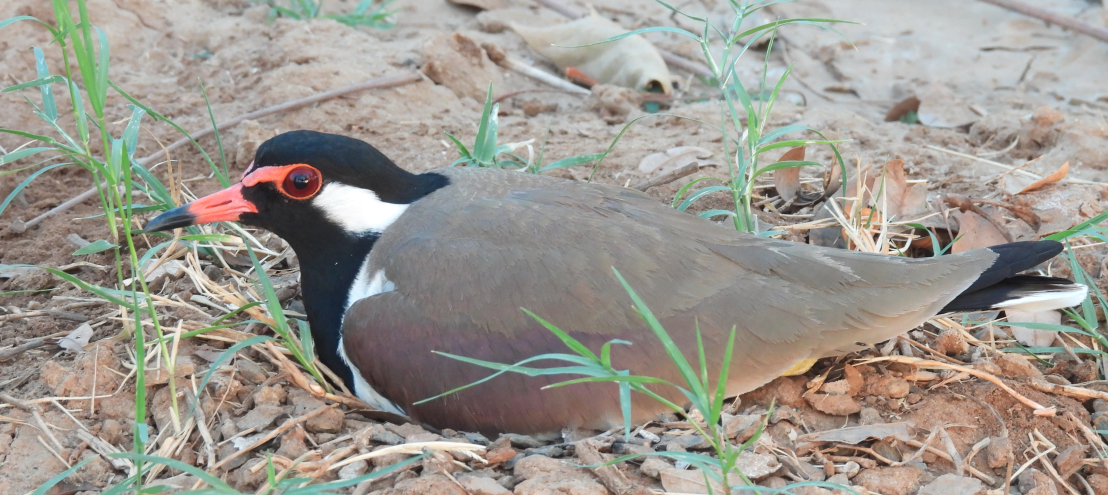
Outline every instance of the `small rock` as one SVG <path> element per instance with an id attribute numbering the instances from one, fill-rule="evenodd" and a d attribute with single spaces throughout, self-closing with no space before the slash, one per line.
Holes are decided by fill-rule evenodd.
<path id="1" fill-rule="evenodd" d="M 101 439 L 113 445 L 118 445 L 122 438 L 122 426 L 120 422 L 114 419 L 108 419 L 103 422 L 98 435 Z"/>
<path id="2" fill-rule="evenodd" d="M 702 449 L 706 449 L 711 447 L 711 444 L 702 436 L 695 434 L 685 434 L 673 436 L 668 434 L 663 436 L 661 442 L 670 445 L 678 445 L 685 450 Z"/>
<path id="3" fill-rule="evenodd" d="M 288 395 L 284 388 L 278 385 L 273 386 L 266 386 L 258 387 L 254 392 L 254 398 L 255 404 L 260 405 L 280 406 Z"/>
<path id="4" fill-rule="evenodd" d="M 836 468 L 839 475 L 844 475 L 848 478 L 852 478 L 857 475 L 860 471 L 861 467 L 857 462 L 853 461 L 848 461 L 841 467 Z"/>
<path id="5" fill-rule="evenodd" d="M 576 467 L 566 462 L 539 455 L 533 455 L 525 457 L 516 463 L 513 470 L 515 475 L 524 479 L 531 479 L 544 474 L 582 474 L 586 472 L 584 469 Z"/>
<path id="6" fill-rule="evenodd" d="M 893 462 L 900 462 L 902 459 L 900 452 L 891 441 L 879 440 L 874 442 L 871 448 L 879 455 Z"/>
<path id="7" fill-rule="evenodd" d="M 441 440 L 442 436 L 432 433 L 427 432 L 408 436 L 404 439 L 404 443 L 410 443 L 431 442 Z"/>
<path id="8" fill-rule="evenodd" d="M 261 431 L 274 423 L 277 418 L 285 413 L 284 409 L 280 406 L 268 405 L 258 405 L 241 418 L 234 422 L 239 431 L 250 429 L 254 429 L 254 431 Z"/>
<path id="9" fill-rule="evenodd" d="M 1101 399 L 1095 399 L 1093 402 L 1093 407 L 1094 411 L 1099 412 L 1108 412 L 1108 401 Z"/>
<path id="10" fill-rule="evenodd" d="M 1078 445 L 1074 445 L 1064 450 L 1055 458 L 1054 463 L 1060 476 L 1063 480 L 1067 479 L 1082 468 L 1084 464 L 1086 446 Z"/>
<path id="11" fill-rule="evenodd" d="M 393 495 L 467 495 L 464 489 L 455 484 L 453 480 L 442 474 L 434 474 L 432 475 L 409 479 L 397 482 L 391 493 Z"/>
<path id="12" fill-rule="evenodd" d="M 778 476 L 770 476 L 760 482 L 759 485 L 765 487 L 777 490 L 784 488 L 789 484 L 787 480 Z"/>
<path id="13" fill-rule="evenodd" d="M 617 455 L 626 455 L 633 454 L 642 455 L 656 452 L 653 448 L 648 446 L 632 443 L 625 443 L 622 442 L 613 444 L 612 448 L 612 452 Z"/>
<path id="14" fill-rule="evenodd" d="M 564 462 L 539 455 L 534 455 L 523 458 L 516 463 L 514 470 L 516 477 L 526 479 L 515 486 L 514 495 L 543 495 L 552 494 L 595 495 L 608 495 L 608 491 L 587 471 Z"/>
<path id="15" fill-rule="evenodd" d="M 218 448 L 217 453 L 217 457 L 221 460 L 225 459 L 239 452 L 239 449 L 232 443 L 227 443 Z M 250 456 L 246 455 L 241 455 L 233 459 L 223 466 L 223 468 L 227 473 L 242 466 L 246 461 L 250 459 Z"/>
<path id="16" fill-rule="evenodd" d="M 340 409 L 332 407 L 326 411 L 306 421 L 305 426 L 309 432 L 318 433 L 339 433 L 342 429 L 344 421 L 344 414 Z"/>
<path id="17" fill-rule="evenodd" d="M 235 360 L 235 365 L 238 371 L 238 375 L 242 377 L 247 381 L 253 384 L 258 384 L 263 382 L 268 377 L 259 365 L 246 359 L 239 358 Z"/>
<path id="18" fill-rule="evenodd" d="M 920 489 L 917 495 L 979 495 L 984 493 L 987 487 L 978 479 L 951 474 L 945 474 L 935 479 L 934 481 Z"/>
<path id="19" fill-rule="evenodd" d="M 883 375 L 871 375 L 866 381 L 866 385 L 863 391 L 863 395 L 872 395 L 890 398 L 902 398 L 908 395 L 910 391 L 910 384 L 905 380 L 901 378 Z"/>
<path id="20" fill-rule="evenodd" d="M 1099 370 L 1096 361 L 1092 360 L 1084 360 L 1077 364 L 1074 368 L 1071 376 L 1074 383 L 1083 383 L 1095 381 L 1099 379 Z"/>
<path id="21" fill-rule="evenodd" d="M 1108 476 L 1094 473 L 1089 475 L 1086 480 L 1093 489 L 1094 493 L 1099 494 L 1108 494 Z"/>
<path id="22" fill-rule="evenodd" d="M 743 443 L 753 437 L 761 425 L 762 415 L 740 415 L 730 418 L 724 425 L 724 430 L 727 437 L 732 439 L 738 443 Z"/>
<path id="23" fill-rule="evenodd" d="M 404 425 L 396 425 L 389 423 L 387 423 L 383 426 L 388 430 L 398 435 L 403 438 L 406 438 L 413 435 L 428 433 L 427 431 L 420 426 L 409 423 L 405 423 Z"/>
<path id="24" fill-rule="evenodd" d="M 458 480 L 464 490 L 471 495 L 511 495 L 510 491 L 491 478 L 474 475 L 466 475 L 464 476 L 459 476 Z"/>
<path id="25" fill-rule="evenodd" d="M 756 481 L 764 478 L 778 471 L 781 466 L 776 457 L 770 454 L 761 454 L 747 451 L 741 453 L 736 461 L 736 468 L 750 479 Z"/>
<path id="26" fill-rule="evenodd" d="M 849 395 L 851 384 L 845 379 L 836 381 L 824 383 L 820 388 L 820 392 L 831 395 Z"/>
<path id="27" fill-rule="evenodd" d="M 900 467 L 884 467 L 864 470 L 853 479 L 853 483 L 860 485 L 868 490 L 887 495 L 909 495 L 915 493 L 919 487 L 923 473 L 920 469 L 914 466 L 904 466 Z"/>
<path id="28" fill-rule="evenodd" d="M 341 468 L 338 474 L 339 479 L 344 480 L 349 480 L 360 476 L 366 472 L 368 468 L 368 463 L 364 460 L 359 460 L 346 465 Z"/>
<path id="29" fill-rule="evenodd" d="M 501 437 L 507 438 L 513 447 L 523 449 L 536 448 L 541 447 L 543 443 L 527 435 L 511 434 L 501 434 Z"/>
<path id="30" fill-rule="evenodd" d="M 658 456 L 647 456 L 640 467 L 642 473 L 653 478 L 659 478 L 661 470 L 669 468 L 673 468 L 673 464 Z"/>
<path id="31" fill-rule="evenodd" d="M 879 411 L 875 408 L 869 407 L 865 407 L 860 410 L 859 423 L 863 425 L 871 425 L 884 424 L 885 422 Z"/>
<path id="32" fill-rule="evenodd" d="M 824 413 L 836 416 L 844 416 L 856 413 L 861 410 L 861 404 L 853 398 L 847 395 L 831 395 L 815 393 L 807 396 L 808 402 L 816 409 Z"/>
<path id="33" fill-rule="evenodd" d="M 1029 361 L 1013 353 L 1000 353 L 992 358 L 993 363 L 999 367 L 1002 375 L 1015 378 L 1042 377 L 1042 373 Z"/>
<path id="34" fill-rule="evenodd" d="M 306 440 L 304 430 L 300 426 L 296 426 L 281 436 L 281 441 L 277 454 L 290 459 L 295 459 L 308 452 L 309 450 L 305 441 Z"/>
<path id="35" fill-rule="evenodd" d="M 834 475 L 830 477 L 825 481 L 846 487 L 852 486 L 851 485 L 849 477 L 845 474 L 840 473 Z"/>
<path id="36" fill-rule="evenodd" d="M 388 430 L 383 426 L 379 424 L 374 424 L 370 430 L 370 439 L 375 442 L 390 445 L 398 445 L 404 443 L 404 438 L 393 432 Z"/>
<path id="37" fill-rule="evenodd" d="M 1061 493 L 1049 475 L 1041 472 L 1034 468 L 1028 468 L 1018 476 L 1018 484 L 1020 491 L 1023 495 L 1057 495 Z"/>

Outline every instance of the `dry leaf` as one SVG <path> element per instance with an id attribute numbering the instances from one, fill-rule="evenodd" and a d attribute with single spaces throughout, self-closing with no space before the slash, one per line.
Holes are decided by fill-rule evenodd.
<path id="1" fill-rule="evenodd" d="M 813 433 L 800 436 L 798 440 L 804 442 L 840 442 L 855 445 L 868 439 L 880 439 L 892 437 L 902 441 L 911 440 L 914 436 L 907 423 L 895 423 L 868 425 Z"/>
<path id="2" fill-rule="evenodd" d="M 1069 168 L 1069 162 L 1067 161 L 1056 171 L 1045 177 L 1036 181 L 1020 190 L 1017 194 L 1020 194 L 1036 190 L 1041 188 L 1048 184 L 1057 182 L 1063 179 L 1067 175 Z"/>
<path id="3" fill-rule="evenodd" d="M 1058 332 L 1013 326 L 1009 329 L 1014 337 L 1021 344 L 1031 347 L 1046 347 L 1052 345 Z M 1061 313 L 1055 310 L 1028 312 L 1012 310 L 1005 310 L 1009 323 L 1041 323 L 1061 325 Z"/>
<path id="4" fill-rule="evenodd" d="M 911 112 L 918 112 L 920 105 L 920 101 L 916 96 L 912 96 L 900 102 L 887 112 L 884 120 L 887 122 L 891 122 L 898 121 Z"/>
<path id="5" fill-rule="evenodd" d="M 636 35 L 611 42 L 585 46 L 626 33 L 625 29 L 594 12 L 590 15 L 571 22 L 546 27 L 524 26 L 514 23 L 508 25 L 527 42 L 530 47 L 544 57 L 550 60 L 562 70 L 572 67 L 604 84 L 611 84 L 635 89 L 641 91 L 661 91 L 667 94 L 672 93 L 672 78 L 662 57 L 651 43 L 641 36 Z"/>
<path id="6" fill-rule="evenodd" d="M 903 167 L 904 162 L 900 159 L 895 159 L 885 163 L 885 193 L 887 197 L 885 201 L 878 198 L 875 202 L 879 209 L 883 209 L 883 205 L 887 204 L 889 211 L 883 211 L 886 218 L 894 218 L 898 220 L 905 220 L 924 213 L 928 210 L 927 195 L 927 183 L 908 183 Z"/>
<path id="7" fill-rule="evenodd" d="M 788 200 L 796 197 L 801 190 L 800 183 L 800 175 L 801 167 L 791 167 L 773 171 L 774 177 L 774 183 L 778 193 L 783 200 Z M 789 150 L 780 157 L 779 162 L 792 161 L 803 161 L 805 157 L 805 146 L 800 146 Z"/>
<path id="8" fill-rule="evenodd" d="M 85 352 L 84 346 L 88 345 L 90 339 L 93 334 L 93 330 L 89 324 L 84 323 L 64 337 L 59 340 L 58 345 L 65 350 L 78 354 Z"/>
<path id="9" fill-rule="evenodd" d="M 663 153 L 654 153 L 643 158 L 640 162 L 638 168 L 641 173 L 650 173 L 654 172 L 665 173 L 691 163 L 704 160 L 712 156 L 711 152 L 703 148 L 692 146 L 683 146 L 670 149 Z"/>
<path id="10" fill-rule="evenodd" d="M 959 223 L 958 237 L 955 241 L 952 249 L 952 253 L 959 253 L 981 248 L 1003 244 L 1008 242 L 1003 233 L 990 221 L 971 211 L 953 213 Z"/>
<path id="11" fill-rule="evenodd" d="M 473 7 L 482 10 L 490 10 L 501 9 L 509 7 L 507 0 L 448 0 L 451 4 Z"/>

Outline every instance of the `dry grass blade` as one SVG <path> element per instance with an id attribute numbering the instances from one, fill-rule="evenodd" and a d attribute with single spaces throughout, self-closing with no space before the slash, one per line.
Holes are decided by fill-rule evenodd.
<path id="1" fill-rule="evenodd" d="M 1053 416 L 1057 413 L 1056 408 L 1043 406 L 1019 393 L 994 375 L 976 369 L 930 360 L 900 356 L 888 356 L 875 358 L 862 361 L 862 364 L 884 361 L 896 362 L 916 366 L 946 368 L 966 373 L 988 381 L 996 385 L 1016 399 L 1034 410 L 1034 414 L 1038 416 Z"/>
<path id="2" fill-rule="evenodd" d="M 338 404 L 333 404 L 315 410 L 296 418 L 292 418 L 286 421 L 279 427 L 260 438 L 253 443 L 245 447 L 215 464 L 210 467 L 208 471 L 213 471 L 225 465 L 232 460 L 264 444 L 300 423 L 304 422 L 321 414 L 328 410 L 338 406 Z"/>
<path id="3" fill-rule="evenodd" d="M 417 455 L 422 453 L 426 450 L 452 452 L 458 452 L 472 459 L 484 460 L 474 452 L 487 450 L 485 446 L 467 443 L 442 441 L 432 441 L 430 442 L 416 442 L 392 446 L 346 459 L 330 466 L 329 470 L 335 470 L 354 462 L 392 454 L 400 454 Z"/>

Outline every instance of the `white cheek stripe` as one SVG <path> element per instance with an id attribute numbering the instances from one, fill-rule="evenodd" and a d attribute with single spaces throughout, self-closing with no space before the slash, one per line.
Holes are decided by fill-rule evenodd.
<path id="1" fill-rule="evenodd" d="M 402 215 L 409 205 L 383 202 L 373 191 L 336 182 L 330 182 L 311 200 L 313 205 L 320 209 L 328 219 L 338 224 L 346 231 L 358 233 L 372 232 L 381 233 Z"/>
<path id="2" fill-rule="evenodd" d="M 356 278 L 350 289 L 343 313 L 356 301 L 381 293 L 395 290 L 395 285 L 385 277 L 384 270 L 378 270 L 371 279 L 368 275 L 369 269 L 369 259 L 368 257 L 360 268 Z M 346 353 L 342 338 L 340 338 L 339 347 L 339 355 L 351 370 L 354 378 L 353 391 L 358 398 L 377 409 L 404 415 L 404 411 L 394 403 L 387 399 L 369 385 L 362 375 L 360 370 L 351 362 Z"/>

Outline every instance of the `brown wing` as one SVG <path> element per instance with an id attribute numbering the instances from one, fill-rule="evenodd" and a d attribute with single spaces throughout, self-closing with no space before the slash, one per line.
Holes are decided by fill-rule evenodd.
<path id="1" fill-rule="evenodd" d="M 347 352 L 369 383 L 421 420 L 443 427 L 483 431 L 556 432 L 566 426 L 606 427 L 622 423 L 614 384 L 592 384 L 540 390 L 542 386 L 571 377 L 529 378 L 512 373 L 463 392 L 413 408 L 411 403 L 487 376 L 491 371 L 431 353 L 439 351 L 508 364 L 541 354 L 569 352 L 562 343 L 519 310 L 525 307 L 595 349 L 617 337 L 634 344 L 613 348 L 614 365 L 637 374 L 679 381 L 678 374 L 611 271 L 616 267 L 659 319 L 690 361 L 696 361 L 696 329 L 698 324 L 712 365 L 718 366 L 732 325 L 738 328 L 728 394 L 740 394 L 766 383 L 802 359 L 834 354 L 898 335 L 935 314 L 992 263 L 993 254 L 986 251 L 922 260 L 862 254 L 752 237 L 672 209 L 632 190 L 514 173 L 468 169 L 448 169 L 452 185 L 414 204 L 374 247 L 370 271 L 383 270 L 396 290 L 358 301 L 347 313 L 344 335 Z M 658 414 L 657 406 L 644 401 L 635 408 L 637 420 Z"/>

